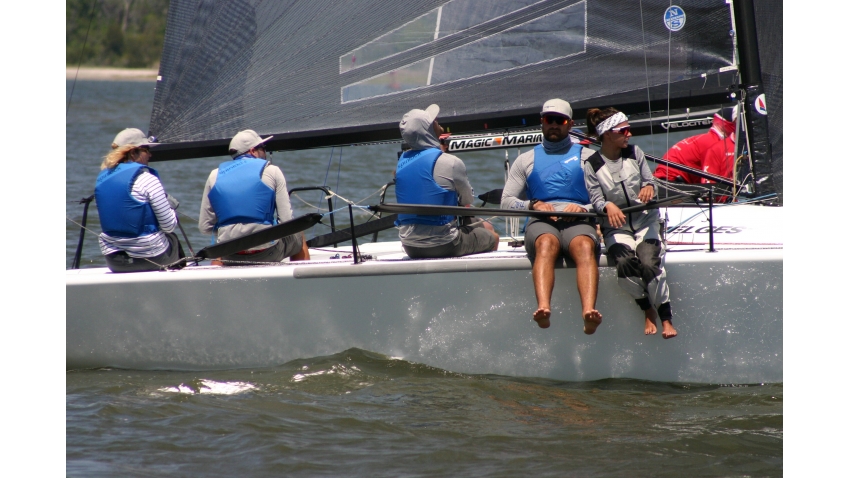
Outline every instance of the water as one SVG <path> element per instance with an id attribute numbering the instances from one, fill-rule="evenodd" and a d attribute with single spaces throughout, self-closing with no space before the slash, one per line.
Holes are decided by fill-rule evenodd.
<path id="1" fill-rule="evenodd" d="M 615 380 L 581 383 L 560 382 L 535 378 L 463 375 L 351 348 L 332 356 L 306 358 L 271 368 L 207 372 L 153 372 L 114 370 L 67 371 L 66 376 L 66 475 L 77 476 L 663 476 L 781 476 L 783 472 L 783 384 L 731 386 Z M 100 161 L 115 134 L 126 126 L 147 129 L 153 95 L 153 82 L 77 82 L 66 122 L 66 217 L 78 222 L 83 212 L 78 200 L 91 194 Z M 327 184 L 340 195 L 363 204 L 377 203 L 376 191 L 392 177 L 398 144 L 336 148 L 329 168 L 330 149 L 275 153 L 272 161 L 283 169 L 290 187 Z M 180 200 L 180 220 L 197 250 L 210 240 L 198 232 L 195 222 L 207 173 L 227 157 L 152 163 L 160 172 L 166 189 Z M 476 194 L 503 186 L 504 151 L 463 155 Z M 82 267 L 103 266 L 94 232 L 100 232 L 95 209 L 91 208 Z M 635 141 L 651 154 L 662 155 L 666 145 L 682 138 L 670 136 Z M 79 235 L 79 227 L 66 220 L 66 268 L 70 265 Z M 299 195 L 312 205 L 324 203 L 319 192 Z M 296 214 L 316 210 L 296 199 Z M 394 230 L 381 233 L 378 240 L 395 240 Z M 367 218 L 361 211 L 355 221 Z"/>

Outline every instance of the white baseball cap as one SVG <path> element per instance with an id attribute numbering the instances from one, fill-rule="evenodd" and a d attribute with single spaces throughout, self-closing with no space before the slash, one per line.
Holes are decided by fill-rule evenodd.
<path id="1" fill-rule="evenodd" d="M 112 145 L 113 149 L 128 145 L 131 145 L 137 147 L 155 145 L 149 140 L 142 131 L 136 128 L 126 128 L 117 134 L 113 141 Z"/>
<path id="2" fill-rule="evenodd" d="M 545 102 L 541 110 L 541 117 L 547 114 L 555 114 L 565 116 L 570 119 L 572 119 L 572 110 L 570 105 L 568 102 L 561 99 L 551 99 Z"/>
<path id="3" fill-rule="evenodd" d="M 269 136 L 263 140 L 254 130 L 243 130 L 236 134 L 232 139 L 229 146 L 229 152 L 233 155 L 240 155 L 245 153 L 259 145 L 273 138 L 273 136 Z"/>

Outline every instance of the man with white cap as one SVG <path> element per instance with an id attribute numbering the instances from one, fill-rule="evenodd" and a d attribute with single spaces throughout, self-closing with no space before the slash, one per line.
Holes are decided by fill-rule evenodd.
<path id="1" fill-rule="evenodd" d="M 714 114 L 711 128 L 706 132 L 698 135 L 687 137 L 676 144 L 661 158 L 699 170 L 704 171 L 707 163 L 706 153 L 718 143 L 722 143 L 733 134 L 736 128 L 737 114 L 737 106 L 733 107 L 723 107 Z M 703 182 L 702 178 L 690 173 L 664 165 L 658 165 L 654 172 L 654 177 L 673 182 L 681 182 L 689 184 L 698 184 Z"/>
<path id="2" fill-rule="evenodd" d="M 285 179 L 281 169 L 267 161 L 265 144 L 272 136 L 262 139 L 254 130 L 242 130 L 230 142 L 229 153 L 234 160 L 225 162 L 211 172 L 205 185 L 199 219 L 199 230 L 205 234 L 216 233 L 217 242 L 232 240 L 267 228 L 277 223 L 290 220 L 293 216 Z M 279 262 L 288 257 L 293 261 L 310 259 L 309 251 L 302 232 L 221 258 L 223 265 L 236 264 L 242 262 Z"/>
<path id="3" fill-rule="evenodd" d="M 573 124 L 571 105 L 562 99 L 552 99 L 544 103 L 541 112 L 543 143 L 517 157 L 509 173 L 500 203 L 503 209 L 527 209 L 541 211 L 591 212 L 591 203 L 585 186 L 582 163 L 595 152 L 572 141 L 568 133 Z M 585 334 L 594 334 L 603 317 L 595 307 L 598 287 L 598 260 L 599 248 L 594 220 L 569 217 L 563 218 L 551 217 L 543 219 L 532 218 L 526 228 L 524 243 L 532 264 L 532 277 L 538 305 L 532 316 L 540 328 L 550 327 L 551 299 L 554 286 L 554 267 L 563 258 L 576 267 L 576 280 L 581 302 Z"/>
<path id="4" fill-rule="evenodd" d="M 468 179 L 464 163 L 458 158 L 441 150 L 438 138 L 444 131 L 436 120 L 440 108 L 435 103 L 423 110 L 414 108 L 405 114 L 400 123 L 400 130 L 403 142 L 411 148 L 401 155 L 397 163 L 395 191 L 398 203 L 409 204 L 451 206 L 471 206 L 473 199 L 473 190 Z M 498 235 L 490 223 L 484 222 L 474 225 L 457 226 L 455 216 L 443 216 L 408 214 L 400 214 L 396 223 L 402 245 L 409 258 L 429 258 L 456 257 L 495 250 L 498 246 Z"/>
<path id="5" fill-rule="evenodd" d="M 176 215 L 159 179 L 157 171 L 147 165 L 151 157 L 150 149 L 153 145 L 140 129 L 128 128 L 118 133 L 112 143 L 112 149 L 104 158 L 95 186 L 95 198 L 102 231 L 99 237 L 99 244 L 108 266 L 112 272 L 129 272 L 152 271 L 185 266 L 184 253 L 174 230 L 177 225 Z"/>

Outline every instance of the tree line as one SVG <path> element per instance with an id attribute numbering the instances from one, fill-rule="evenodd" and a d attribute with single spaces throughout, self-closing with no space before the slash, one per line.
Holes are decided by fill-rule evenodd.
<path id="1" fill-rule="evenodd" d="M 139 68 L 157 68 L 161 57 L 169 0 L 66 0 L 66 65 L 101 66 Z"/>

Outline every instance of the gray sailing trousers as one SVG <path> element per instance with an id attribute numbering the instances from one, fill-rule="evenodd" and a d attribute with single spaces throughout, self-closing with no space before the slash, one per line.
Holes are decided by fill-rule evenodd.
<path id="1" fill-rule="evenodd" d="M 181 261 L 179 260 L 185 257 L 182 247 L 176 234 L 172 232 L 170 233 L 164 233 L 169 242 L 169 246 L 165 252 L 157 256 L 146 258 L 133 258 L 123 251 L 116 252 L 105 256 L 105 260 L 108 267 L 112 272 L 119 273 L 153 271 L 161 270 L 166 266 L 170 269 L 182 269 L 186 264 L 185 260 Z"/>
<path id="2" fill-rule="evenodd" d="M 643 311 L 651 305 L 657 309 L 662 320 L 671 318 L 669 293 L 664 266 L 666 248 L 660 236 L 659 224 L 654 223 L 631 234 L 618 230 L 605 236 L 606 247 L 609 263 L 616 264 L 619 286 L 634 298 Z"/>

